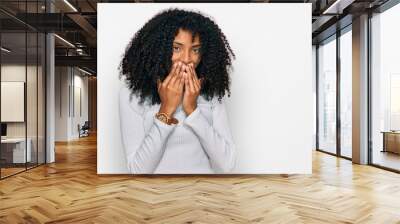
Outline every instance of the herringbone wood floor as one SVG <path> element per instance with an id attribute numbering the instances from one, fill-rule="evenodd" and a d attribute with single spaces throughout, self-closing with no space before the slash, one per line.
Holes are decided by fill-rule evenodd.
<path id="1" fill-rule="evenodd" d="M 123 175 L 115 176 L 97 176 L 96 171 L 96 137 L 91 137 L 70 143 L 56 144 L 56 163 L 40 167 L 4 180 L 0 181 L 0 223 L 173 223 L 370 223 L 375 224 L 400 223 L 400 175 L 368 166 L 353 165 L 352 162 L 314 151 L 313 160 L 313 175 L 247 175 L 225 176 L 145 176 L 135 177 Z"/>

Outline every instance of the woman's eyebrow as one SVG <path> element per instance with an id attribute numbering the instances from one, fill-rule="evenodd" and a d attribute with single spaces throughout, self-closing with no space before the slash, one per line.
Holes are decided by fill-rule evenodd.
<path id="1" fill-rule="evenodd" d="M 178 42 L 174 41 L 173 43 L 181 46 L 185 44 Z M 196 44 L 196 45 L 191 46 L 193 47 L 198 47 L 202 45 L 200 44 Z"/>

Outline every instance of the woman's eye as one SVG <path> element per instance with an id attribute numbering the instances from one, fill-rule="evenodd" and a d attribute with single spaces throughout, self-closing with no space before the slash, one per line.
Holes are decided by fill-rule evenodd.
<path id="1" fill-rule="evenodd" d="M 174 45 L 173 50 L 175 51 L 179 51 L 180 49 L 180 47 L 175 47 Z"/>
<path id="2" fill-rule="evenodd" d="M 198 48 L 192 50 L 196 53 L 200 53 L 200 49 Z"/>

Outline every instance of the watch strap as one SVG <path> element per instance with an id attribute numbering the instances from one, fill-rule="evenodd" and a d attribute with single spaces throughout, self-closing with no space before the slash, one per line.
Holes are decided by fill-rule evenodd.
<path id="1" fill-rule="evenodd" d="M 167 114 L 166 113 L 162 113 L 158 112 L 155 116 L 156 118 L 164 123 L 169 124 L 167 125 L 176 124 L 179 122 L 176 118 L 172 117 L 171 117 Z"/>

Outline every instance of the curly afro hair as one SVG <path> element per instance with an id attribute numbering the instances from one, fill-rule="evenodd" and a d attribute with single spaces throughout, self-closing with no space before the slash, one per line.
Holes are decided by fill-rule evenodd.
<path id="1" fill-rule="evenodd" d="M 191 32 L 193 38 L 198 35 L 200 36 L 201 50 L 200 48 L 201 59 L 196 69 L 199 78 L 204 78 L 200 94 L 208 101 L 217 96 L 220 102 L 226 91 L 230 97 L 230 85 L 229 70 L 232 66 L 231 64 L 232 60 L 235 56 L 225 36 L 215 22 L 209 18 L 197 12 L 175 9 L 169 9 L 159 13 L 152 18 L 136 33 L 127 47 L 119 68 L 120 70 L 120 78 L 124 77 L 127 85 L 132 94 L 136 94 L 140 99 L 140 104 L 149 99 L 152 105 L 161 103 L 157 88 L 157 79 L 164 80 L 169 73 L 172 65 L 173 43 L 175 37 L 181 29 Z"/>

